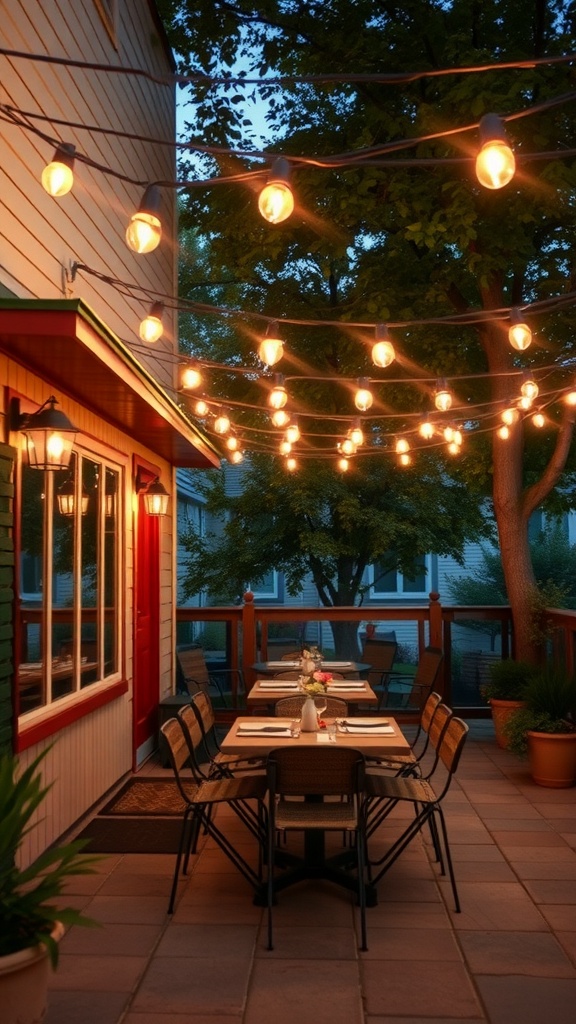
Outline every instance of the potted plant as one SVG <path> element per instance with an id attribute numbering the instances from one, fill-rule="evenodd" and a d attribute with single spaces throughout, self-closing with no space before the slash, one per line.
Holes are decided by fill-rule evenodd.
<path id="1" fill-rule="evenodd" d="M 505 725 L 511 715 L 524 705 L 524 695 L 527 684 L 537 670 L 534 666 L 524 662 L 511 659 L 503 659 L 490 664 L 490 681 L 480 687 L 483 698 L 490 704 L 495 733 L 496 742 L 501 748 L 506 749 L 508 745 L 505 729 Z"/>
<path id="2" fill-rule="evenodd" d="M 522 757 L 528 755 L 530 770 L 533 780 L 539 785 L 557 788 L 572 786 L 576 779 L 576 676 L 567 674 L 561 669 L 548 666 L 536 674 L 529 682 L 525 691 L 525 706 L 512 715 L 505 728 L 509 749 Z"/>
<path id="3" fill-rule="evenodd" d="M 76 909 L 57 905 L 68 876 L 92 872 L 92 863 L 101 858 L 79 854 L 85 841 L 78 841 L 48 849 L 26 867 L 18 867 L 17 858 L 24 837 L 32 830 L 31 818 L 44 799 L 49 787 L 44 787 L 37 766 L 48 751 L 44 751 L 20 774 L 16 759 L 9 753 L 0 754 L 0 1001 L 2 1024 L 32 1024 L 42 1019 L 45 1014 L 49 967 L 55 968 L 58 960 L 58 942 L 64 932 L 64 926 L 73 923 L 93 925 L 93 921 L 82 916 Z"/>

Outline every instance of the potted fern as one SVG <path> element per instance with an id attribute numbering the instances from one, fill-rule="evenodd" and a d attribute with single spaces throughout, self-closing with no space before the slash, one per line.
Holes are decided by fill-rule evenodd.
<path id="1" fill-rule="evenodd" d="M 528 757 L 532 778 L 539 785 L 557 788 L 572 786 L 576 780 L 576 676 L 553 666 L 547 666 L 530 679 L 525 690 L 525 706 L 514 713 L 505 727 L 509 749 L 521 757 Z"/>
<path id="2" fill-rule="evenodd" d="M 483 697 L 490 705 L 494 726 L 496 742 L 503 749 L 507 748 L 508 742 L 505 726 L 510 717 L 520 708 L 524 706 L 524 695 L 527 684 L 537 671 L 535 667 L 528 663 L 511 659 L 504 659 L 491 663 L 490 668 L 490 681 L 481 687 L 481 693 Z"/>
<path id="3" fill-rule="evenodd" d="M 58 959 L 58 942 L 64 932 L 64 926 L 71 924 L 94 925 L 93 921 L 84 917 L 74 908 L 60 906 L 58 902 L 68 876 L 89 873 L 98 857 L 80 855 L 85 841 L 78 841 L 48 849 L 27 867 L 18 867 L 18 854 L 24 837 L 31 831 L 31 818 L 46 796 L 49 787 L 43 787 L 38 768 L 46 750 L 20 773 L 17 761 L 9 752 L 0 754 L 0 999 L 2 1024 L 33 1024 L 44 1017 L 50 964 L 55 969 Z"/>

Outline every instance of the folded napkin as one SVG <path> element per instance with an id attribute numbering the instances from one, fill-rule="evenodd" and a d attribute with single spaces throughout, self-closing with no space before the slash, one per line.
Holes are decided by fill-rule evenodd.
<path id="1" fill-rule="evenodd" d="M 327 684 L 327 689 L 334 689 L 351 690 L 355 689 L 362 690 L 366 689 L 365 683 L 352 680 L 348 681 L 342 680 L 344 681 L 335 681 Z"/>
<path id="2" fill-rule="evenodd" d="M 269 661 L 265 664 L 270 668 L 283 668 L 288 669 L 295 668 L 300 666 L 300 661 L 294 661 L 285 660 L 281 661 Z"/>
<path id="3" fill-rule="evenodd" d="M 283 738 L 292 736 L 290 728 L 275 729 L 270 727 L 266 729 L 250 729 L 238 728 L 238 736 L 247 737 L 274 738 Z"/>
<path id="4" fill-rule="evenodd" d="M 389 724 L 389 720 L 375 717 L 373 718 L 365 718 L 355 717 L 351 719 L 343 719 L 339 720 L 339 724 L 352 727 L 353 728 L 378 728 L 390 725 Z"/>
<path id="5" fill-rule="evenodd" d="M 393 727 L 384 725 L 385 726 L 365 727 L 352 727 L 349 725 L 342 725 L 338 727 L 349 735 L 366 736 L 395 735 L 395 731 Z"/>
<path id="6" fill-rule="evenodd" d="M 287 689 L 290 690 L 298 690 L 299 686 L 298 681 L 284 681 L 280 680 L 276 682 L 258 682 L 258 689 L 273 690 Z"/>
<path id="7" fill-rule="evenodd" d="M 328 670 L 332 669 L 345 668 L 349 668 L 353 663 L 350 661 L 323 661 L 322 663 L 326 668 Z"/>
<path id="8" fill-rule="evenodd" d="M 276 733 L 286 731 L 290 732 L 291 720 L 278 719 L 276 722 L 266 721 L 243 722 L 238 725 L 238 733 L 243 735 L 249 731 L 252 733 Z"/>

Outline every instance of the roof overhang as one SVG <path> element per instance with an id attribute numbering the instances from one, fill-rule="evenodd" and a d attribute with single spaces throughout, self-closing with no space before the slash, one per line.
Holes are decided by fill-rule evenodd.
<path id="1" fill-rule="evenodd" d="M 24 300 L 0 298 L 0 351 L 46 381 L 54 389 L 72 398 L 177 467 L 198 468 L 220 467 L 221 457 L 211 443 L 191 422 L 154 377 L 138 361 L 131 352 L 81 300 Z"/>

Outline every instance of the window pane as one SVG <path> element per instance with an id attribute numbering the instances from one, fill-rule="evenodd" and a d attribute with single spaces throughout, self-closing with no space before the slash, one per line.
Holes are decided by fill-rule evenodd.
<path id="1" fill-rule="evenodd" d="M 104 577 L 103 581 L 104 591 L 104 675 L 108 675 L 118 670 L 118 643 L 117 624 L 118 612 L 117 608 L 118 520 L 119 472 L 107 468 L 105 472 L 105 506 Z"/>
<path id="2" fill-rule="evenodd" d="M 43 580 L 42 576 L 44 541 L 44 473 L 26 466 L 22 464 L 20 521 L 21 527 L 19 626 L 20 624 L 20 654 L 18 670 L 19 697 L 21 713 L 25 713 L 46 703 L 44 675 L 42 634 L 43 630 L 43 613 L 42 602 Z"/>
<path id="3" fill-rule="evenodd" d="M 374 566 L 374 583 L 373 588 L 376 593 L 396 593 L 398 590 L 398 581 L 396 569 L 387 569 L 385 563 L 379 562 Z"/>
<path id="4" fill-rule="evenodd" d="M 51 589 L 52 622 L 51 635 L 52 657 L 51 667 L 52 683 L 52 699 L 56 700 L 72 692 L 74 688 L 73 656 L 74 652 L 74 547 L 77 494 L 76 484 L 77 458 L 74 452 L 71 457 L 68 471 L 53 473 L 54 491 L 52 526 L 53 531 Z"/>
<path id="5" fill-rule="evenodd" d="M 425 556 L 419 556 L 414 567 L 416 575 L 411 579 L 404 575 L 403 580 L 403 589 L 405 593 L 425 593 L 427 588 L 426 582 L 427 576 L 425 569 Z"/>
<path id="6" fill-rule="evenodd" d="M 98 552 L 100 497 L 100 490 L 103 466 L 83 456 L 82 463 L 82 487 L 90 498 L 86 514 L 82 517 L 81 530 L 81 631 L 79 648 L 80 666 L 80 686 L 84 687 L 99 678 L 98 655 L 97 609 L 98 601 Z"/>

